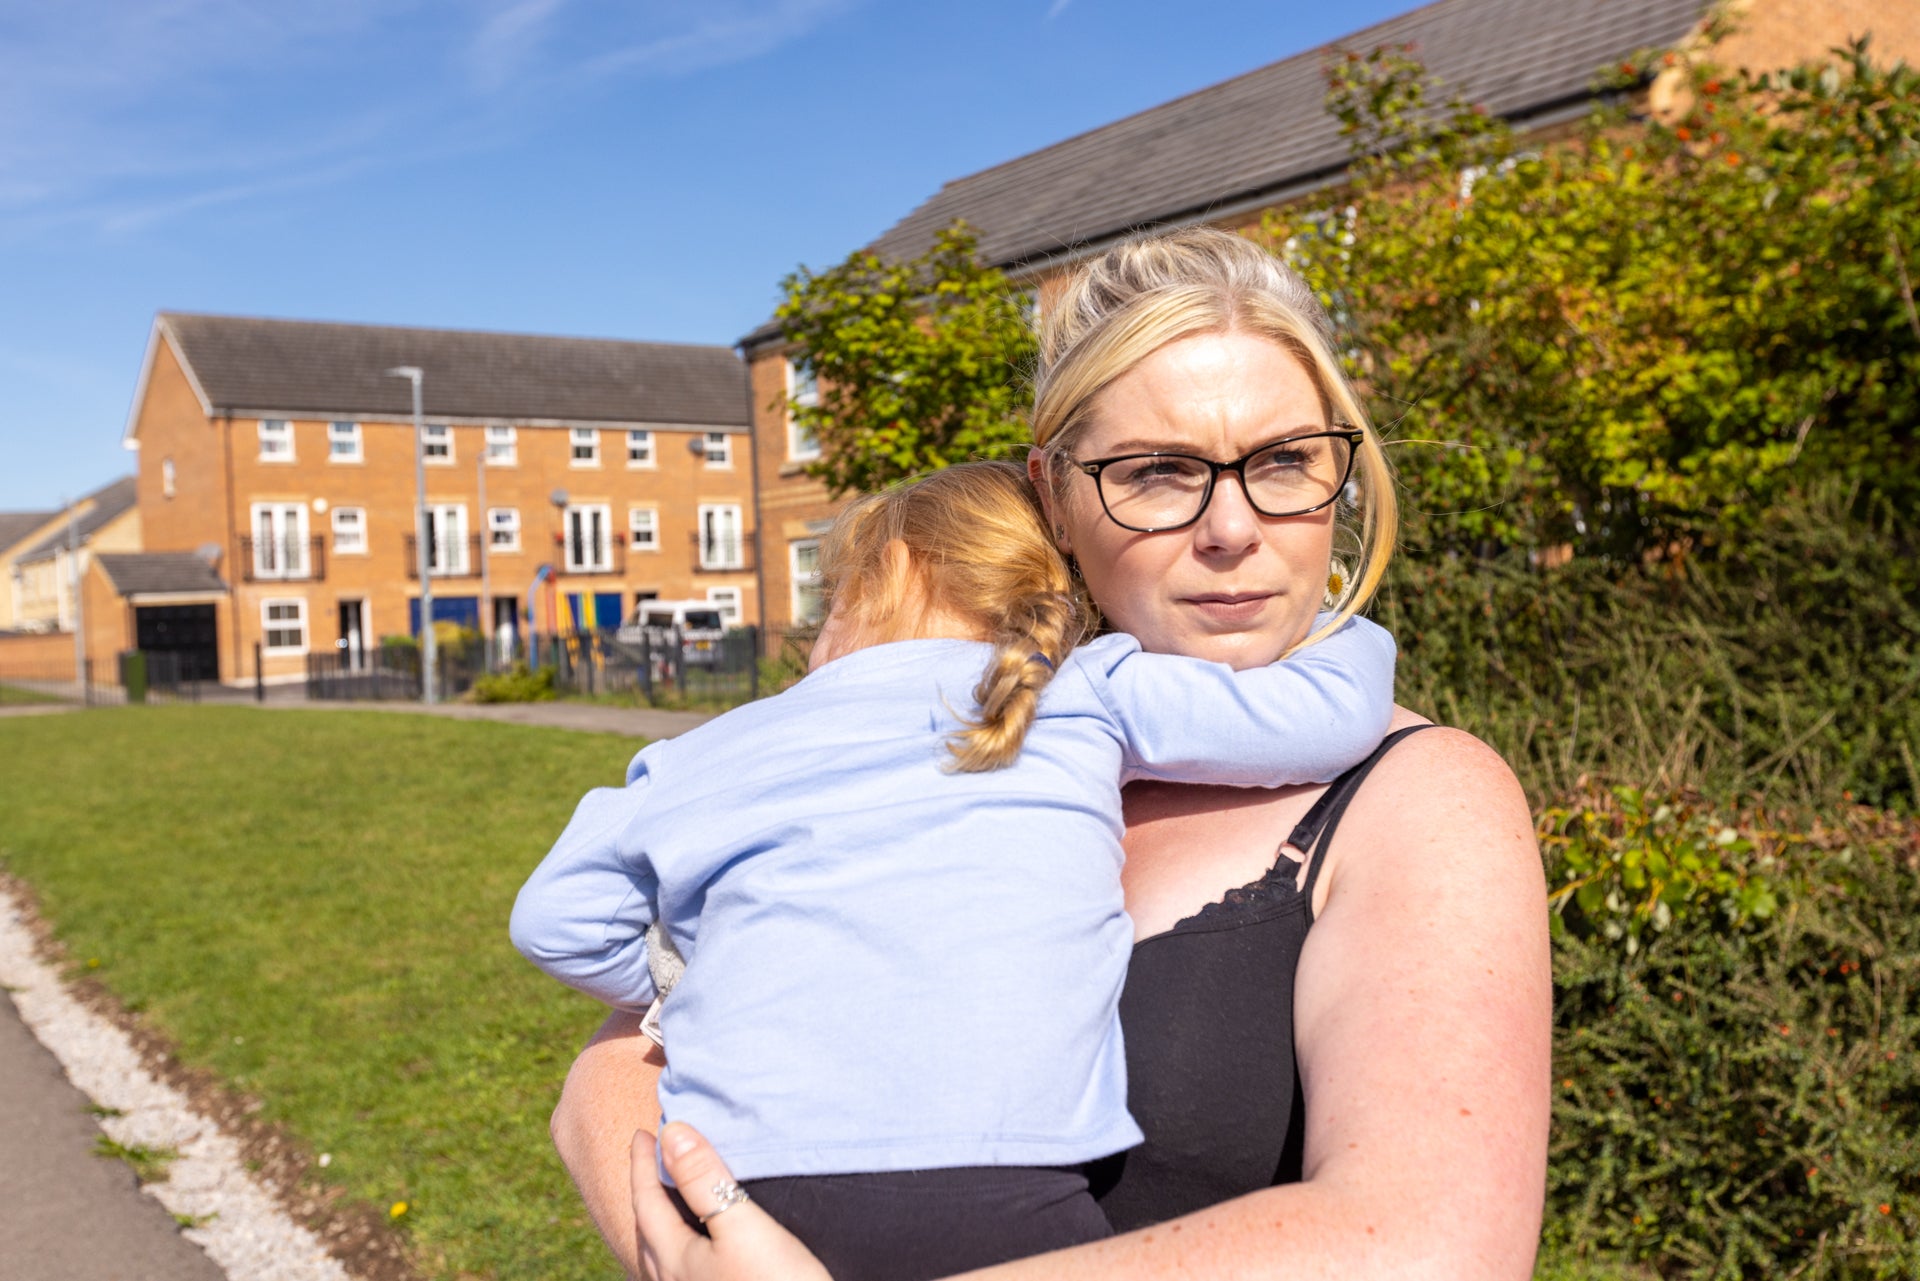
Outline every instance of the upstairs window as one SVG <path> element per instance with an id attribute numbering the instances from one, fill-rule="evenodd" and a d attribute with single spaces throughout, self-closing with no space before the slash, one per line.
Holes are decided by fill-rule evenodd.
<path id="1" fill-rule="evenodd" d="M 705 465 L 710 468 L 730 468 L 732 464 L 730 441 L 730 436 L 720 432 L 708 432 L 705 437 L 704 451 Z"/>
<path id="2" fill-rule="evenodd" d="M 490 546 L 494 552 L 516 552 L 520 550 L 520 517 L 517 508 L 490 508 L 488 515 Z"/>
<path id="3" fill-rule="evenodd" d="M 423 428 L 423 456 L 426 463 L 448 465 L 454 462 L 453 439 L 450 427 L 445 424 L 426 424 Z"/>
<path id="4" fill-rule="evenodd" d="M 787 365 L 790 408 L 787 416 L 788 428 L 788 458 L 794 461 L 806 461 L 819 457 L 820 449 L 812 429 L 803 424 L 792 410 L 816 407 L 819 402 L 818 378 L 809 363 L 790 360 Z"/>
<path id="5" fill-rule="evenodd" d="M 703 504 L 698 507 L 700 542 L 700 566 L 704 569 L 738 569 L 744 566 L 744 550 L 742 510 L 739 506 L 727 504 Z"/>
<path id="6" fill-rule="evenodd" d="M 653 433 L 649 430 L 628 430 L 627 435 L 627 465 L 633 468 L 650 468 L 655 466 L 654 444 Z"/>
<path id="7" fill-rule="evenodd" d="M 658 513 L 653 507 L 642 508 L 636 507 L 629 510 L 630 547 L 635 550 L 658 551 Z"/>
<path id="8" fill-rule="evenodd" d="M 598 467 L 600 463 L 599 431 L 591 428 L 573 428 L 570 433 L 571 450 L 570 457 L 570 464 L 575 467 Z"/>
<path id="9" fill-rule="evenodd" d="M 517 461 L 517 440 L 516 429 L 512 426 L 493 425 L 485 428 L 486 463 L 491 466 L 514 465 Z"/>
<path id="10" fill-rule="evenodd" d="M 330 423 L 328 428 L 329 458 L 331 462 L 359 462 L 363 460 L 361 427 L 359 423 L 348 421 L 335 421 Z"/>
<path id="11" fill-rule="evenodd" d="M 333 536 L 333 548 L 336 554 L 366 554 L 367 548 L 364 509 L 356 507 L 334 507 L 331 513 Z"/>
<path id="12" fill-rule="evenodd" d="M 263 461 L 294 461 L 294 443 L 290 421 L 279 419 L 261 419 L 258 426 L 259 458 Z"/>

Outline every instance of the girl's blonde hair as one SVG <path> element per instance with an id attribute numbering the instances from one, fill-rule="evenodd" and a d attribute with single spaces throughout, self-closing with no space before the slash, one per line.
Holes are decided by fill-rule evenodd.
<path id="1" fill-rule="evenodd" d="M 1311 288 L 1273 254 L 1237 234 L 1212 228 L 1193 228 L 1127 240 L 1077 268 L 1043 310 L 1032 422 L 1033 443 L 1045 452 L 1047 485 L 1057 499 L 1069 471 L 1068 454 L 1087 424 L 1092 400 L 1111 382 L 1167 343 L 1196 334 L 1239 332 L 1267 338 L 1296 356 L 1313 380 L 1330 421 L 1353 425 L 1365 434 L 1357 459 L 1358 503 L 1339 502 L 1336 517 L 1357 545 L 1356 565 L 1330 565 L 1329 598 L 1337 616 L 1301 644 L 1326 636 L 1367 604 L 1385 574 L 1397 529 L 1397 508 L 1388 458 L 1336 359 L 1332 321 Z"/>
<path id="2" fill-rule="evenodd" d="M 917 480 L 861 498 L 841 513 L 822 544 L 821 572 L 830 607 L 868 643 L 917 637 L 931 616 L 941 612 L 966 622 L 995 649 L 974 694 L 979 711 L 949 743 L 954 769 L 971 772 L 995 769 L 1013 763 L 1034 717 L 1039 697 L 1058 665 L 1086 635 L 1090 614 L 1061 554 L 1047 534 L 1041 509 L 1024 469 L 1010 462 L 974 462 L 955 465 Z"/>

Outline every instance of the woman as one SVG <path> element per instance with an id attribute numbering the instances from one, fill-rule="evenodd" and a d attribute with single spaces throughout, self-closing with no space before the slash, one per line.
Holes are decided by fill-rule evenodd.
<path id="1" fill-rule="evenodd" d="M 975 1274 L 1012 1279 L 1208 1277 L 1528 1277 L 1542 1208 L 1548 1107 L 1550 989 L 1543 879 L 1527 807 L 1509 768 L 1479 741 L 1400 709 L 1382 752 L 1335 784 L 1268 792 L 1139 784 L 1127 790 L 1125 895 L 1137 939 L 1123 1004 L 1131 1107 L 1148 1140 L 1095 1178 L 1117 1237 Z M 1301 282 L 1262 250 L 1227 232 L 1193 230 L 1123 244 L 1080 269 L 1047 314 L 1037 381 L 1031 472 L 1057 536 L 1110 624 L 1152 649 L 1252 667 L 1311 639 L 1318 609 L 1363 605 L 1385 570 L 1395 519 L 1384 457 L 1333 357 L 1327 318 Z M 628 1020 L 612 1019 L 576 1061 L 553 1121 L 554 1140 L 603 1232 L 630 1271 L 642 1267 L 634 1212 L 646 1230 L 647 1275 L 665 1279 L 824 1276 L 755 1206 L 728 1198 L 721 1159 L 686 1127 L 667 1127 L 665 1161 L 695 1214 L 712 1216 L 709 1240 L 686 1229 L 653 1179 L 652 1094 L 659 1065 Z M 1353 575 L 1335 559 L 1336 504 L 1294 513 L 1265 501 L 1261 475 L 1284 442 L 1351 424 L 1366 431 L 1355 469 L 1362 520 Z M 1168 492 L 1145 517 L 1115 490 L 1127 459 L 1148 453 Z"/>

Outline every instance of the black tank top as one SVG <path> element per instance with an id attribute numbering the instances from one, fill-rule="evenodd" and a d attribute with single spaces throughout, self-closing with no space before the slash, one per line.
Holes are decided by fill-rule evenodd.
<path id="1" fill-rule="evenodd" d="M 1295 971 L 1312 918 L 1311 902 L 1324 851 L 1360 783 L 1395 742 L 1426 726 L 1414 726 L 1389 735 L 1369 758 L 1336 779 L 1283 843 L 1301 851 L 1308 861 L 1304 885 L 1295 888 L 1300 865 L 1281 855 L 1267 874 L 1134 947 L 1120 1005 L 1129 1079 L 1129 1107 L 1146 1136 L 1143 1144 L 1090 1167 L 1092 1188 L 1116 1233 L 1140 1228 L 1257 1190 L 1300 1179 L 1304 1106 L 1296 1071 L 1292 1015 Z"/>

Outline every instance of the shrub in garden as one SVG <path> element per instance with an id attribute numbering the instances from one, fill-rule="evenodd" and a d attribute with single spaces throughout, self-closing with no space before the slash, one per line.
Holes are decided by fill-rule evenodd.
<path id="1" fill-rule="evenodd" d="M 515 663 L 508 671 L 483 675 L 475 680 L 472 691 L 474 700 L 481 703 L 500 703 L 545 701 L 557 698 L 555 686 L 555 669 L 545 666 L 531 670 L 524 661 Z"/>
<path id="2" fill-rule="evenodd" d="M 1585 557 L 1555 569 L 1534 568 L 1517 552 L 1490 558 L 1427 553 L 1398 557 L 1373 613 L 1400 643 L 1399 697 L 1410 706 L 1483 736 L 1512 762 L 1536 800 L 1569 792 L 1585 774 L 1648 788 L 1697 788 L 1721 799 L 1752 795 L 1819 808 L 1843 797 L 1911 812 L 1920 796 L 1920 549 L 1909 517 L 1848 487 L 1828 482 L 1760 514 L 1745 532 L 1714 545 L 1625 566 Z"/>
<path id="3" fill-rule="evenodd" d="M 1920 1085 L 1920 825 L 1857 809 L 1835 826 L 1783 831 L 1764 813 L 1724 821 L 1681 798 L 1654 804 L 1632 795 L 1561 808 L 1542 819 L 1550 886 L 1561 891 L 1555 941 L 1555 1095 L 1546 1237 L 1549 1256 L 1634 1261 L 1672 1277 L 1882 1278 L 1920 1275 Z"/>

